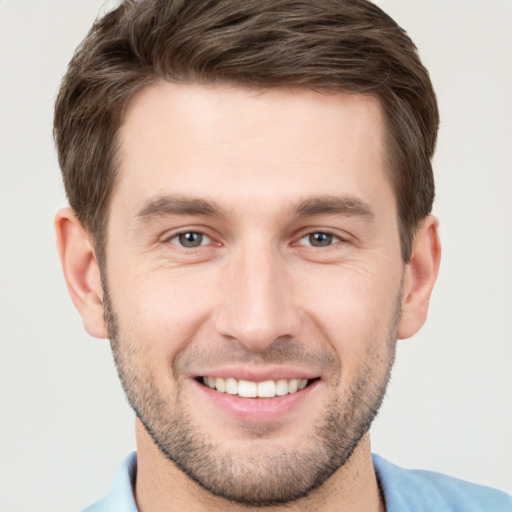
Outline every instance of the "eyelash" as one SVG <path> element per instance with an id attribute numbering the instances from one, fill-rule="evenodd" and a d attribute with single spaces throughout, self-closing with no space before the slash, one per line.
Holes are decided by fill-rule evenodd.
<path id="1" fill-rule="evenodd" d="M 338 243 L 347 241 L 329 231 L 321 230 L 316 231 L 311 231 L 302 235 L 294 245 L 311 247 L 320 249 L 330 247 Z M 213 242 L 213 240 L 210 236 L 203 232 L 198 230 L 190 230 L 177 233 L 167 239 L 167 241 L 184 249 L 197 249 Z M 198 245 L 193 245 L 195 240 L 191 240 L 191 245 L 186 245 L 187 241 L 185 237 L 189 237 L 191 236 L 197 236 L 201 237 Z M 302 244 L 300 241 L 306 240 L 309 242 Z M 326 245 L 321 245 L 323 241 L 327 241 Z M 320 245 L 314 245 L 315 240 Z"/>
<path id="2" fill-rule="evenodd" d="M 319 248 L 323 248 L 330 247 L 335 244 L 344 241 L 342 238 L 328 231 L 318 230 L 320 231 L 312 231 L 305 234 L 298 241 L 297 245 L 304 245 L 299 243 L 303 240 L 307 239 L 309 243 L 303 244 L 310 247 Z M 327 245 L 314 245 L 311 242 L 312 237 L 317 237 L 316 241 L 321 243 L 320 236 L 324 237 L 328 241 Z"/>
<path id="3" fill-rule="evenodd" d="M 210 236 L 200 231 L 194 230 L 190 230 L 174 234 L 173 236 L 167 239 L 167 241 L 175 245 L 177 245 L 185 249 L 196 249 L 208 244 L 214 240 Z M 201 238 L 201 243 L 198 245 L 192 245 L 188 246 L 183 243 L 184 242 L 183 238 L 190 235 L 199 235 Z M 207 239 L 207 244 L 203 243 L 205 238 Z"/>

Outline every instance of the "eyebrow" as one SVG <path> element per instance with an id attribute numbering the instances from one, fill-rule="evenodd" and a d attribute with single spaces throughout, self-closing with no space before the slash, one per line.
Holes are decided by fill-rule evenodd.
<path id="1" fill-rule="evenodd" d="M 227 215 L 221 206 L 214 202 L 206 199 L 176 195 L 167 195 L 149 199 L 135 217 L 146 223 L 153 218 L 169 215 L 200 215 L 221 218 Z M 370 206 L 359 198 L 352 196 L 325 195 L 301 200 L 291 209 L 293 216 L 304 217 L 324 215 L 341 215 L 353 217 L 363 217 L 373 221 L 375 216 Z"/>
<path id="2" fill-rule="evenodd" d="M 201 198 L 187 197 L 179 195 L 168 195 L 155 198 L 149 200 L 137 214 L 136 217 L 146 223 L 153 218 L 169 215 L 201 215 L 215 217 L 223 217 L 225 214 L 221 207 L 213 202 Z"/>
<path id="3" fill-rule="evenodd" d="M 310 198 L 300 201 L 294 209 L 295 214 L 301 217 L 323 215 L 341 215 L 366 218 L 370 220 L 374 219 L 375 215 L 369 204 L 354 196 L 342 196 L 328 195 L 324 196 Z"/>

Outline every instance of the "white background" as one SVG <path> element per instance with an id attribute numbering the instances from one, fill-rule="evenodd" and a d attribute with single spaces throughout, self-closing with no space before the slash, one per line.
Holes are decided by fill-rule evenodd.
<path id="1" fill-rule="evenodd" d="M 512 491 L 512 0 L 382 0 L 378 3 L 406 28 L 418 47 L 438 92 L 442 121 L 435 166 L 438 188 L 435 211 L 440 218 L 444 250 L 442 267 L 426 327 L 414 339 L 400 342 L 398 360 L 387 399 L 374 428 L 374 451 L 401 465 L 440 471 Z M 52 224 L 54 212 L 65 202 L 51 134 L 53 101 L 68 61 L 101 7 L 102 0 L 0 0 L 0 224 L 1 228 L 0 305 L 0 512 L 53 512 L 79 510 L 105 494 L 123 457 L 134 448 L 133 415 L 119 386 L 107 342 L 87 337 L 68 297 L 57 261 Z"/>

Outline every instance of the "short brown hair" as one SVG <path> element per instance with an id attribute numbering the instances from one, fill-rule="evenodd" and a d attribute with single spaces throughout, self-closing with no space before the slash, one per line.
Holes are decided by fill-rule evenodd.
<path id="1" fill-rule="evenodd" d="M 121 6 L 97 20 L 73 57 L 56 102 L 54 131 L 67 197 L 79 220 L 92 234 L 98 259 L 103 260 L 109 202 L 116 180 L 117 164 L 116 159 L 117 137 L 128 104 L 138 90 L 160 79 L 181 83 L 209 83 L 222 82 L 251 87 L 302 87 L 328 92 L 367 93 L 379 98 L 386 116 L 390 176 L 396 193 L 403 261 L 408 262 L 416 228 L 431 211 L 434 195 L 434 183 L 431 163 L 436 141 L 439 118 L 435 94 L 427 71 L 420 61 L 416 48 L 403 29 L 378 7 L 364 0 L 125 0 Z"/>

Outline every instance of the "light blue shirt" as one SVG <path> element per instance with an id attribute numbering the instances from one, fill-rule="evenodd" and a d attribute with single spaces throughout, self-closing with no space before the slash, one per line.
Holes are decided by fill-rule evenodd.
<path id="1" fill-rule="evenodd" d="M 512 512 L 512 495 L 487 487 L 471 483 L 434 472 L 417 470 L 406 470 L 390 463 L 377 455 L 373 455 L 373 460 L 378 478 L 385 496 L 386 512 Z M 135 452 L 132 452 L 124 462 L 119 470 L 109 494 L 104 498 L 82 512 L 138 512 L 135 502 L 133 492 L 137 465 Z"/>

